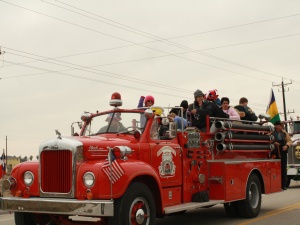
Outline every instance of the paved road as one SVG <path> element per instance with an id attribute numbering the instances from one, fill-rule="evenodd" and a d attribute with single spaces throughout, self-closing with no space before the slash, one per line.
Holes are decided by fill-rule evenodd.
<path id="1" fill-rule="evenodd" d="M 269 195 L 263 195 L 261 212 L 258 217 L 254 219 L 250 219 L 230 218 L 226 216 L 223 206 L 219 205 L 209 208 L 189 211 L 183 215 L 167 216 L 162 219 L 157 219 L 156 225 L 175 225 L 179 224 L 200 225 L 270 225 L 268 224 L 277 225 L 281 225 L 285 224 L 292 225 L 300 225 L 300 182 L 293 182 L 292 180 L 291 186 L 288 190 L 280 193 Z M 13 214 L 0 214 L 0 225 L 14 225 Z"/>

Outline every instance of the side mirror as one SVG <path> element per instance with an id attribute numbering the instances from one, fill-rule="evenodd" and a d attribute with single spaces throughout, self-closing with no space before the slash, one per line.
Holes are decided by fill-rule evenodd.
<path id="1" fill-rule="evenodd" d="M 172 138 L 176 137 L 177 129 L 176 127 L 176 123 L 174 122 L 170 122 L 169 125 L 169 137 Z"/>

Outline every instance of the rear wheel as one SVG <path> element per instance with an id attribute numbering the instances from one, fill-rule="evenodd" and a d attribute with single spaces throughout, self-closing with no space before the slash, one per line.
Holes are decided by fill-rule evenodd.
<path id="1" fill-rule="evenodd" d="M 286 188 L 289 188 L 291 182 L 291 178 L 287 177 L 286 186 Z"/>
<path id="2" fill-rule="evenodd" d="M 261 187 L 259 179 L 257 175 L 255 174 L 251 174 L 248 180 L 246 190 L 246 199 L 238 201 L 239 208 L 239 212 L 242 217 L 248 218 L 252 218 L 257 217 L 260 211 L 261 205 Z"/>
<path id="3" fill-rule="evenodd" d="M 128 188 L 124 195 L 120 198 L 115 201 L 114 217 L 111 217 L 109 224 L 112 225 L 155 225 L 155 219 L 156 215 L 155 204 L 153 196 L 151 191 L 146 185 L 142 183 L 134 182 Z"/>

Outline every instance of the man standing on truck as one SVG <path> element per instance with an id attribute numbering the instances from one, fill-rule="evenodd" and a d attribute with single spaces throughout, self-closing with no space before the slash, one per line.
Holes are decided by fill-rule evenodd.
<path id="1" fill-rule="evenodd" d="M 277 121 L 274 123 L 275 129 L 272 133 L 275 139 L 273 144 L 275 145 L 275 149 L 271 152 L 277 159 L 281 159 L 281 175 L 282 179 L 281 182 L 282 186 L 282 190 L 286 190 L 287 172 L 287 156 L 288 150 L 292 143 L 291 137 L 289 135 L 284 129 L 284 125 L 281 121 Z"/>

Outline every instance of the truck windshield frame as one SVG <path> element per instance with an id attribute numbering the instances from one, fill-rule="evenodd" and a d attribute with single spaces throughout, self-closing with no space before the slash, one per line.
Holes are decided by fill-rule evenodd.
<path id="1" fill-rule="evenodd" d="M 132 135 L 134 130 L 139 130 L 142 134 L 144 126 L 142 128 L 140 122 L 142 117 L 144 117 L 144 114 L 140 112 L 132 112 L 116 111 L 108 112 L 92 115 L 90 119 L 87 123 L 83 128 L 83 136 L 91 136 L 109 133 L 127 133 Z"/>

